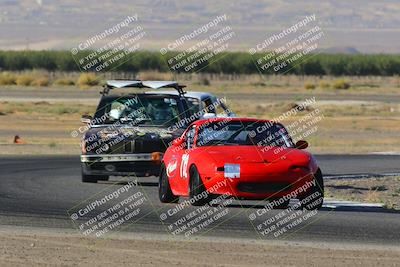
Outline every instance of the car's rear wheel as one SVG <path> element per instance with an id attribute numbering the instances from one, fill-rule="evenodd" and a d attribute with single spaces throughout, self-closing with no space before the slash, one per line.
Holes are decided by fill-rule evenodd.
<path id="1" fill-rule="evenodd" d="M 190 199 L 190 203 L 195 206 L 202 206 L 206 204 L 211 200 L 211 196 L 210 195 L 206 190 L 202 181 L 199 173 L 196 167 L 197 166 L 192 165 L 190 169 L 189 193 Z"/>
<path id="2" fill-rule="evenodd" d="M 166 169 L 164 164 L 162 164 L 160 169 L 159 182 L 158 186 L 159 192 L 159 198 L 162 203 L 176 203 L 179 201 L 179 197 L 174 195 L 172 192 L 169 182 L 168 177 L 166 173 Z"/>
<path id="3" fill-rule="evenodd" d="M 324 197 L 324 185 L 322 172 L 319 168 L 316 173 L 314 175 L 315 185 L 312 186 L 303 197 L 300 198 L 300 201 L 302 201 L 302 207 L 308 210 L 316 210 L 322 208 Z"/>

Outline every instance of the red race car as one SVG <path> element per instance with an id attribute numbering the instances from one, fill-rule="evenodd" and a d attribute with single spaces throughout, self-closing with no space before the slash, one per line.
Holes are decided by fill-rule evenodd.
<path id="1" fill-rule="evenodd" d="M 174 140 L 172 145 L 166 151 L 162 161 L 159 182 L 159 197 L 161 202 L 166 203 L 178 202 L 180 196 L 188 197 L 191 205 L 204 205 L 216 196 L 225 195 L 239 199 L 269 200 L 276 207 L 287 207 L 291 198 L 298 198 L 305 209 L 319 209 L 322 205 L 324 193 L 322 174 L 313 156 L 304 150 L 308 145 L 306 141 L 299 141 L 295 144 L 282 124 L 273 121 L 244 118 L 213 118 L 198 121 L 191 124 L 179 138 Z"/>

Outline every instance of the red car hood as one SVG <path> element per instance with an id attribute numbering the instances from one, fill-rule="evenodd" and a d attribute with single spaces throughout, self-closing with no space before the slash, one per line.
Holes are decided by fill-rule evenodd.
<path id="1" fill-rule="evenodd" d="M 297 165 L 306 166 L 309 162 L 311 157 L 309 153 L 305 151 L 299 150 L 294 148 L 272 147 L 246 146 L 215 146 L 211 147 L 204 147 L 206 153 L 215 160 L 217 164 L 234 163 L 276 163 L 280 161 L 284 161 L 288 160 Z"/>

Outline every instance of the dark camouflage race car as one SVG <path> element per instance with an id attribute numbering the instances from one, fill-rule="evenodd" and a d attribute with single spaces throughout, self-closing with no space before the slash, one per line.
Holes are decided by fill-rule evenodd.
<path id="1" fill-rule="evenodd" d="M 206 115 L 210 115 L 209 111 L 215 112 L 220 104 L 213 95 L 213 101 L 205 110 L 195 105 L 185 95 L 184 86 L 172 81 L 149 81 L 127 80 L 108 81 L 103 90 L 101 99 L 94 116 L 84 115 L 82 119 L 86 126 L 81 145 L 82 149 L 81 161 L 82 169 L 82 181 L 95 183 L 99 180 L 108 180 L 110 175 L 125 176 L 143 176 L 158 175 L 161 160 L 166 149 L 175 138 L 179 137 L 190 123 Z M 171 92 L 159 90 L 160 89 L 175 89 Z M 153 90 L 145 92 L 148 88 Z"/>

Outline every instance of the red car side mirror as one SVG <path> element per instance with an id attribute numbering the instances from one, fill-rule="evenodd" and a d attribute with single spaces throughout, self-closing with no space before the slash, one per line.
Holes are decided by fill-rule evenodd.
<path id="1" fill-rule="evenodd" d="M 180 146 L 184 141 L 184 139 L 182 138 L 178 138 L 174 140 L 173 140 L 172 144 L 175 146 Z"/>
<path id="2" fill-rule="evenodd" d="M 303 140 L 300 140 L 296 142 L 295 147 L 298 149 L 306 149 L 308 146 L 308 142 Z"/>

